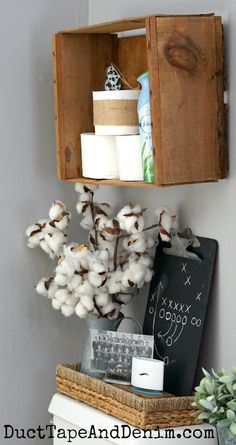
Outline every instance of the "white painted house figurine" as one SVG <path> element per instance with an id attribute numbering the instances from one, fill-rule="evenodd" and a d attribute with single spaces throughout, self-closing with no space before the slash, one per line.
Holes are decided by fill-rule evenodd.
<path id="1" fill-rule="evenodd" d="M 117 319 L 122 304 L 128 304 L 140 288 L 152 279 L 152 265 L 153 261 L 149 251 L 157 241 L 158 232 L 162 240 L 169 241 L 172 228 L 176 228 L 176 215 L 170 210 L 166 208 L 156 210 L 156 220 L 152 226 L 145 228 L 144 213 L 146 209 L 142 209 L 140 205 L 129 204 L 124 207 L 114 217 L 114 209 L 108 204 L 104 203 L 100 204 L 94 201 L 94 193 L 98 186 L 77 184 L 75 188 L 80 195 L 77 207 L 78 213 L 82 215 L 81 226 L 89 231 L 89 245 L 74 243 L 67 244 L 67 231 L 71 216 L 66 207 L 61 201 L 54 201 L 49 211 L 49 219 L 41 220 L 26 229 L 26 235 L 28 239 L 27 247 L 34 248 L 39 246 L 48 254 L 51 259 L 57 258 L 58 262 L 53 277 L 42 278 L 36 287 L 38 293 L 47 297 L 51 300 L 53 308 L 62 312 L 67 317 L 75 313 L 81 318 L 85 318 L 89 314 L 110 319 Z M 149 234 L 149 230 L 156 229 L 155 238 Z"/>

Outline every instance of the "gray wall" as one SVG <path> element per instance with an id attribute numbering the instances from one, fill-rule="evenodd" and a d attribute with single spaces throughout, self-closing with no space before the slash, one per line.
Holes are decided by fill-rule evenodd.
<path id="1" fill-rule="evenodd" d="M 66 320 L 63 316 L 50 308 L 49 302 L 36 294 L 33 287 L 34 283 L 53 266 L 42 252 L 27 249 L 24 234 L 25 228 L 35 220 L 46 215 L 53 198 L 64 199 L 72 210 L 76 201 L 72 186 L 60 182 L 56 179 L 51 60 L 51 36 L 53 32 L 87 23 L 88 15 L 87 0 L 38 0 L 0 1 L 0 50 L 1 58 L 0 81 L 0 130 L 1 160 L 0 164 L 1 254 L 0 280 L 1 286 L 0 335 L 0 424 L 12 423 L 18 426 L 30 426 L 44 424 L 48 419 L 47 407 L 54 390 L 54 376 L 55 366 L 58 362 L 78 360 L 80 347 L 79 342 L 83 335 L 83 324 L 77 319 Z M 75 215 L 70 235 L 75 238 L 78 231 L 78 221 Z M 13 439 L 8 442 L 16 444 L 17 439 Z"/>
<path id="2" fill-rule="evenodd" d="M 162 189 L 135 189 L 129 188 L 123 191 L 124 199 L 140 202 L 143 206 L 148 208 L 151 213 L 159 203 L 171 205 L 179 210 L 180 219 L 182 227 L 190 225 L 196 234 L 217 239 L 219 243 L 219 252 L 217 268 L 209 316 L 205 332 L 203 350 L 201 356 L 201 363 L 208 367 L 214 366 L 216 368 L 223 366 L 227 368 L 235 363 L 235 316 L 236 312 L 235 281 L 236 248 L 235 231 L 236 203 L 235 199 L 236 175 L 236 156 L 235 152 L 236 138 L 236 126 L 231 124 L 235 121 L 236 111 L 236 71 L 235 52 L 236 30 L 235 26 L 236 18 L 236 3 L 232 0 L 164 0 L 120 0 L 116 2 L 108 0 L 89 0 L 89 20 L 91 24 L 124 18 L 156 13 L 189 13 L 216 12 L 224 17 L 225 25 L 225 35 L 227 55 L 226 59 L 230 91 L 229 102 L 230 106 L 230 130 L 229 134 L 230 150 L 230 178 L 219 183 L 179 186 Z M 142 320 L 145 306 L 145 298 L 138 298 L 127 311 L 135 313 Z M 107 192 L 112 197 L 113 189 Z"/>

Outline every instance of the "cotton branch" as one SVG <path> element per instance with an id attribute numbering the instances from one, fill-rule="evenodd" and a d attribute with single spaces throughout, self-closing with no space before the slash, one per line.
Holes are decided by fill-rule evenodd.
<path id="1" fill-rule="evenodd" d="M 156 218 L 153 224 L 145 228 L 144 210 L 140 205 L 131 203 L 125 206 L 116 214 L 111 206 L 106 203 L 98 203 L 94 201 L 94 193 L 98 187 L 92 185 L 76 184 L 76 190 L 79 194 L 79 200 L 76 207 L 78 212 L 82 217 L 80 224 L 84 229 L 88 230 L 89 245 L 77 243 L 67 243 L 66 230 L 70 220 L 70 215 L 64 204 L 60 201 L 54 201 L 49 212 L 49 219 L 39 221 L 28 228 L 26 232 L 29 248 L 40 246 L 52 259 L 57 259 L 57 264 L 53 276 L 42 278 L 36 286 L 37 292 L 50 300 L 53 308 L 62 312 L 64 316 L 68 317 L 75 314 L 80 318 L 84 318 L 91 314 L 99 318 L 117 319 L 122 305 L 128 304 L 145 284 L 151 281 L 153 260 L 150 251 L 155 243 L 153 237 L 147 234 L 148 230 L 159 229 L 160 237 L 165 241 L 170 239 L 171 227 L 176 228 L 176 215 L 167 208 L 160 208 L 156 213 Z"/>

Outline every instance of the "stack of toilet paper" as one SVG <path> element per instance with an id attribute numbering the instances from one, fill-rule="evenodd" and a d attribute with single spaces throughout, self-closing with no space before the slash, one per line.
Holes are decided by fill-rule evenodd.
<path id="1" fill-rule="evenodd" d="M 94 119 L 95 133 L 85 133 L 81 134 L 82 171 L 84 177 L 98 179 L 113 179 L 118 178 L 124 181 L 139 181 L 143 180 L 143 175 L 141 157 L 141 143 L 138 126 L 137 105 L 139 90 L 122 90 L 118 91 L 105 91 L 93 93 L 94 107 Z"/>

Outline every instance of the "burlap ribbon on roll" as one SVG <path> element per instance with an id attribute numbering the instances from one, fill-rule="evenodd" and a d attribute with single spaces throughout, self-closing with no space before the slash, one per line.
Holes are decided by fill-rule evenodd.
<path id="1" fill-rule="evenodd" d="M 95 100 L 93 103 L 93 111 L 94 125 L 124 126 L 138 126 L 137 104 L 137 100 L 127 100 L 124 99 L 120 100 Z"/>

